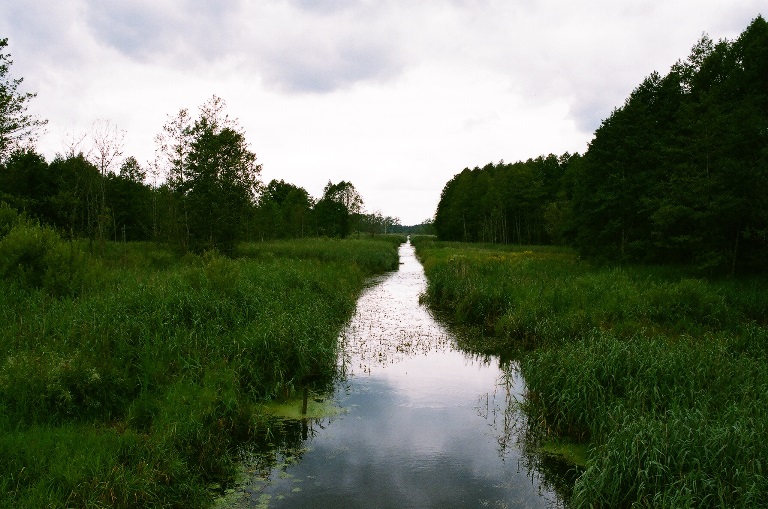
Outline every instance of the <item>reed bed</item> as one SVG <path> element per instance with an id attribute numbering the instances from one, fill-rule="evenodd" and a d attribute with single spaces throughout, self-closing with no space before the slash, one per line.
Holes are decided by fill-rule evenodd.
<path id="1" fill-rule="evenodd" d="M 246 246 L 250 255 L 231 260 L 215 254 L 178 256 L 153 244 L 109 244 L 88 254 L 88 244 L 67 244 L 50 231 L 24 223 L 23 231 L 8 227 L 0 243 L 3 278 L 0 283 L 0 428 L 0 506 L 24 508 L 57 507 L 207 507 L 215 495 L 208 486 L 225 485 L 235 476 L 238 447 L 258 439 L 264 428 L 262 401 L 290 396 L 310 380 L 321 384 L 335 376 L 338 332 L 354 310 L 356 299 L 369 274 L 397 266 L 396 242 L 355 242 L 352 248 L 343 241 L 289 242 L 272 244 L 271 256 L 252 256 L 262 247 Z M 69 286 L 54 282 L 52 267 L 77 276 Z M 28 252 L 42 237 L 46 243 L 41 252 Z"/>
<path id="2" fill-rule="evenodd" d="M 684 268 L 626 267 L 595 267 L 577 258 L 572 252 L 555 248 L 479 246 L 437 243 L 427 239 L 415 239 L 419 255 L 424 261 L 429 285 L 424 299 L 459 322 L 484 327 L 494 338 L 477 341 L 486 351 L 515 351 L 529 390 L 524 406 L 530 422 L 548 437 L 589 444 L 589 465 L 576 481 L 570 503 L 574 507 L 766 507 L 768 498 L 768 320 L 768 282 L 763 279 L 707 279 Z"/>

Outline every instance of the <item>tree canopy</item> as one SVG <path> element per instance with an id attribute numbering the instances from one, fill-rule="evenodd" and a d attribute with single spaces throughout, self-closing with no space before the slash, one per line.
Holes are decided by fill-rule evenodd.
<path id="1" fill-rule="evenodd" d="M 654 71 L 602 122 L 584 155 L 549 156 L 512 164 L 492 164 L 472 170 L 465 169 L 444 186 L 434 223 L 439 236 L 444 239 L 507 243 L 568 242 L 586 256 L 642 262 L 693 264 L 705 270 L 733 273 L 737 270 L 766 270 L 768 257 L 768 23 L 758 16 L 736 40 L 713 42 L 707 35 L 695 44 L 686 60 L 677 62 L 665 76 Z"/>
<path id="2" fill-rule="evenodd" d="M 15 149 L 29 148 L 34 144 L 36 133 L 48 122 L 28 113 L 28 102 L 37 95 L 29 92 L 24 93 L 18 90 L 24 78 L 11 78 L 10 73 L 10 68 L 13 62 L 10 58 L 10 54 L 4 52 L 8 44 L 8 39 L 4 38 L 0 40 L 0 161 L 5 160 Z"/>

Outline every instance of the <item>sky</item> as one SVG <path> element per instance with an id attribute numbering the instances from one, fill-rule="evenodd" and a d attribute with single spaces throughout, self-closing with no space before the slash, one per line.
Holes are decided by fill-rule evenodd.
<path id="1" fill-rule="evenodd" d="M 29 111 L 49 121 L 37 147 L 49 160 L 66 150 L 66 140 L 89 133 L 97 121 L 125 131 L 123 156 L 133 156 L 144 166 L 154 158 L 155 138 L 169 118 L 185 107 L 196 116 L 200 106 L 214 95 L 226 100 L 228 114 L 238 120 L 262 168 L 261 181 L 281 179 L 304 188 L 317 199 L 328 181 L 351 181 L 364 200 L 365 210 L 399 218 L 406 226 L 433 217 L 444 184 L 464 168 L 586 150 L 596 128 L 653 70 L 665 74 L 676 61 L 684 59 L 704 32 L 714 39 L 735 39 L 757 15 L 768 16 L 765 0 L 388 0 L 3 0 L 0 4 L 0 38 L 8 38 L 12 78 L 23 78 L 23 90 L 37 93 Z"/>

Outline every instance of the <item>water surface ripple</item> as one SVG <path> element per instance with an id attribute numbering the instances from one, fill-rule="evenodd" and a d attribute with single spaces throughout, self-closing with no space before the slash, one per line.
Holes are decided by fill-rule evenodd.
<path id="1" fill-rule="evenodd" d="M 409 242 L 400 247 L 400 270 L 375 278 L 358 301 L 356 312 L 342 335 L 343 353 L 339 362 L 344 375 L 334 397 L 346 412 L 334 418 L 313 422 L 300 460 L 282 464 L 254 480 L 249 496 L 251 507 L 290 508 L 465 508 L 478 507 L 519 508 L 557 507 L 562 504 L 537 473 L 528 471 L 514 435 L 515 422 L 510 422 L 509 402 L 522 397 L 523 381 L 513 369 L 500 369 L 498 360 L 479 358 L 458 350 L 451 334 L 418 300 L 426 285 L 423 269 Z"/>

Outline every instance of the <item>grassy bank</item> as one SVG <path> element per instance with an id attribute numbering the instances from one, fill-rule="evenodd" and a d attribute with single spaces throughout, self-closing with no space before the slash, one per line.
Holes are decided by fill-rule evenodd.
<path id="1" fill-rule="evenodd" d="M 703 279 L 681 269 L 593 267 L 566 250 L 555 248 L 514 248 L 436 243 L 422 238 L 415 242 L 429 281 L 427 300 L 460 323 L 480 325 L 492 335 L 468 346 L 487 351 L 518 350 L 520 365 L 528 385 L 526 412 L 547 435 L 589 444 L 589 466 L 574 484 L 573 507 L 765 507 L 768 496 L 768 304 L 768 280 Z"/>
<path id="2" fill-rule="evenodd" d="M 264 423 L 262 401 L 289 395 L 311 379 L 321 383 L 334 375 L 338 332 L 354 309 L 356 298 L 369 274 L 397 268 L 396 242 L 320 240 L 270 244 L 270 255 L 264 255 L 264 246 L 243 246 L 243 256 L 233 260 L 214 255 L 180 257 L 150 244 L 107 244 L 103 250 L 63 242 L 54 233 L 28 223 L 9 220 L 0 225 L 0 273 L 0 352 L 0 507 L 206 507 L 212 498 L 208 485 L 227 482 L 236 473 L 237 447 L 259 438 Z"/>

